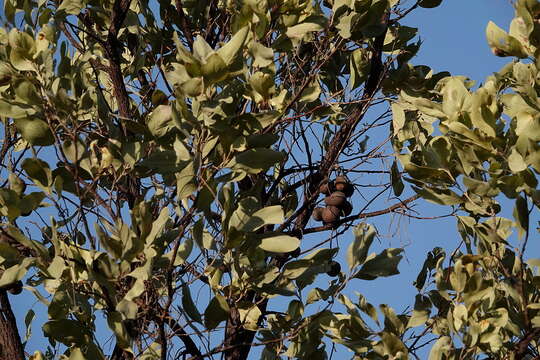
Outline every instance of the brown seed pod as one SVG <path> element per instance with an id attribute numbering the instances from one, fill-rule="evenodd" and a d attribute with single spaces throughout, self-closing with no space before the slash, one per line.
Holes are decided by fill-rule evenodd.
<path id="1" fill-rule="evenodd" d="M 23 289 L 23 286 L 22 281 L 19 280 L 11 285 L 7 290 L 8 291 L 13 295 L 17 295 L 21 293 Z"/>
<path id="2" fill-rule="evenodd" d="M 353 208 L 352 204 L 348 201 L 345 201 L 342 205 L 340 209 L 341 209 L 341 215 L 344 216 L 349 216 L 352 212 Z"/>
<path id="3" fill-rule="evenodd" d="M 340 207 L 346 200 L 346 197 L 344 193 L 340 191 L 336 191 L 331 194 L 325 198 L 325 202 L 327 205 Z"/>
<path id="4" fill-rule="evenodd" d="M 320 193 L 327 195 L 330 195 L 334 190 L 335 192 L 335 185 L 333 181 L 329 181 L 331 182 L 327 182 L 321 185 L 319 188 Z"/>
<path id="5" fill-rule="evenodd" d="M 319 190 L 320 193 L 327 195 L 330 193 L 329 190 L 329 188 L 328 183 L 323 183 L 325 184 L 320 185 Z"/>
<path id="6" fill-rule="evenodd" d="M 338 208 L 334 206 L 327 206 L 324 210 L 322 214 L 322 219 L 324 223 L 333 223 L 339 220 L 339 212 L 340 212 L 339 208 Z"/>
<path id="7" fill-rule="evenodd" d="M 345 194 L 346 197 L 350 197 L 353 195 L 354 191 L 354 186 L 350 183 L 348 183 L 343 186 L 341 191 Z"/>
<path id="8" fill-rule="evenodd" d="M 335 189 L 344 193 L 345 193 L 346 197 L 351 197 L 354 191 L 354 187 L 345 176 L 340 176 L 336 178 L 335 183 Z"/>
<path id="9" fill-rule="evenodd" d="M 336 176 L 335 183 L 336 185 L 340 184 L 344 184 L 349 183 L 349 180 L 344 176 L 338 176 L 337 178 Z"/>
<path id="10" fill-rule="evenodd" d="M 341 266 L 338 262 L 334 261 L 330 261 L 329 264 L 329 270 L 325 273 L 327 273 L 327 275 L 334 277 L 339 275 L 341 271 Z"/>
<path id="11" fill-rule="evenodd" d="M 322 221 L 322 216 L 324 209 L 325 208 L 319 207 L 318 207 L 313 210 L 312 217 L 315 221 Z"/>

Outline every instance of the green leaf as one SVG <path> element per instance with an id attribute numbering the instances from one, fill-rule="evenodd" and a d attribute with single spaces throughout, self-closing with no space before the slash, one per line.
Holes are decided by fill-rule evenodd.
<path id="1" fill-rule="evenodd" d="M 391 181 L 393 190 L 396 197 L 399 197 L 402 193 L 404 189 L 404 184 L 401 178 L 401 174 L 399 170 L 397 165 L 397 161 L 394 160 L 391 167 Z"/>
<path id="2" fill-rule="evenodd" d="M 189 96 L 194 97 L 201 95 L 204 89 L 204 85 L 203 78 L 201 77 L 197 77 L 189 79 L 185 82 L 182 83 L 181 87 L 184 93 Z"/>
<path id="3" fill-rule="evenodd" d="M 235 171 L 244 172 L 250 174 L 256 174 L 262 171 L 265 171 L 273 165 L 281 160 L 285 157 L 282 152 L 264 148 L 255 148 L 243 152 L 235 156 L 234 159 L 229 162 L 226 167 L 228 167 Z"/>
<path id="4" fill-rule="evenodd" d="M 194 321 L 202 324 L 202 317 L 194 303 L 189 288 L 189 286 L 184 284 L 182 287 L 182 305 L 183 309 L 190 318 L 190 319 Z"/>
<path id="5" fill-rule="evenodd" d="M 201 72 L 204 78 L 207 80 L 208 84 L 211 83 L 218 82 L 226 78 L 228 74 L 227 75 L 226 67 L 227 67 L 225 63 L 218 53 L 213 53 L 208 56 L 204 62 L 201 67 Z"/>
<path id="6" fill-rule="evenodd" d="M 120 313 L 116 311 L 108 311 L 107 314 L 107 322 L 110 329 L 112 330 L 116 337 L 116 343 L 120 348 L 125 349 L 129 349 L 130 345 L 130 338 L 126 328 L 122 320 L 122 317 Z"/>
<path id="7" fill-rule="evenodd" d="M 490 20 L 486 28 L 486 34 L 488 43 L 494 53 L 498 56 L 515 56 L 521 58 L 525 58 L 529 55 L 521 44 L 519 40 L 507 34 L 506 32 Z"/>
<path id="8" fill-rule="evenodd" d="M 268 48 L 261 44 L 257 42 L 253 42 L 250 48 L 250 51 L 254 59 L 253 64 L 254 67 L 259 67 L 263 68 L 268 66 L 274 62 L 274 52 L 272 48 Z"/>
<path id="9" fill-rule="evenodd" d="M 226 321 L 230 310 L 225 297 L 221 295 L 217 294 L 213 297 L 205 311 L 204 318 L 204 324 L 207 329 L 212 330 L 216 328 L 222 321 Z"/>
<path id="10" fill-rule="evenodd" d="M 286 235 L 270 235 L 272 236 L 262 238 L 259 247 L 264 250 L 269 252 L 278 253 L 285 253 L 293 251 L 298 248 L 300 244 L 300 240 L 298 238 Z"/>
<path id="11" fill-rule="evenodd" d="M 71 15 L 78 15 L 84 7 L 85 5 L 82 0 L 63 0 L 59 7 L 57 8 L 57 12 L 59 13 L 63 13 Z"/>
<path id="12" fill-rule="evenodd" d="M 364 263 L 360 270 L 356 273 L 354 277 L 367 280 L 371 280 L 380 277 L 386 277 L 399 274 L 398 265 L 402 257 L 400 253 L 404 250 L 400 248 L 390 248 L 383 251 L 383 252 L 368 260 Z"/>
<path id="13" fill-rule="evenodd" d="M 33 64 L 32 59 L 33 55 L 36 50 L 34 39 L 30 35 L 15 28 L 13 28 L 9 33 L 9 44 L 11 48 L 10 55 L 10 61 L 14 68 L 21 71 L 32 71 L 36 69 L 36 66 Z"/>
<path id="14" fill-rule="evenodd" d="M 241 322 L 243 327 L 248 330 L 255 331 L 258 329 L 258 323 L 260 316 L 261 318 L 262 313 L 258 306 L 252 304 L 248 304 L 245 306 L 241 306 L 238 310 L 240 317 Z"/>
<path id="15" fill-rule="evenodd" d="M 317 32 L 323 30 L 323 26 L 318 23 L 312 22 L 306 22 L 287 28 L 286 35 L 290 38 L 300 40 L 307 34 L 311 32 Z"/>
<path id="16" fill-rule="evenodd" d="M 44 161 L 39 159 L 32 158 L 28 158 L 23 161 L 21 166 L 28 176 L 30 178 L 41 188 L 50 194 L 50 187 L 53 183 L 52 174 L 48 164 Z"/>
<path id="17" fill-rule="evenodd" d="M 526 198 L 521 196 L 516 197 L 516 201 L 513 213 L 514 219 L 516 220 L 516 224 L 518 229 L 518 236 L 520 239 L 523 238 L 524 234 L 529 231 L 529 212 Z"/>
<path id="18" fill-rule="evenodd" d="M 354 228 L 353 233 L 355 238 L 351 243 L 348 248 L 347 255 L 347 260 L 350 270 L 359 265 L 363 264 L 366 258 L 370 247 L 375 237 L 376 233 L 376 229 L 372 225 L 364 223 L 360 223 Z"/>
<path id="19" fill-rule="evenodd" d="M 411 316 L 409 319 L 406 327 L 408 328 L 420 326 L 424 324 L 429 318 L 430 311 L 431 307 L 431 302 L 428 297 L 417 293 L 414 308 Z"/>
<path id="20" fill-rule="evenodd" d="M 217 53 L 228 67 L 233 64 L 236 60 L 242 56 L 242 52 L 243 46 L 248 34 L 249 30 L 249 26 L 244 26 L 236 32 L 230 40 L 217 51 Z"/>
<path id="21" fill-rule="evenodd" d="M 32 266 L 35 261 L 35 258 L 24 258 L 20 264 L 13 265 L 7 269 L 1 274 L 0 281 L 0 287 L 4 287 L 4 286 L 12 284 L 24 278 L 30 266 Z"/>
<path id="22" fill-rule="evenodd" d="M 447 80 L 442 90 L 443 98 L 442 110 L 449 117 L 454 117 L 458 116 L 464 107 L 466 102 L 470 97 L 470 95 L 462 80 L 457 77 L 453 77 Z"/>
<path id="23" fill-rule="evenodd" d="M 167 105 L 158 105 L 149 115 L 149 119 L 147 125 L 148 129 L 153 136 L 157 138 L 163 137 L 176 127 L 172 118 L 172 111 L 171 106 Z"/>
<path id="24" fill-rule="evenodd" d="M 51 320 L 45 323 L 42 328 L 45 335 L 68 346 L 72 344 L 81 345 L 87 344 L 91 339 L 91 335 L 87 326 L 79 321 L 67 319 L 60 319 L 56 320 Z"/>
<path id="25" fill-rule="evenodd" d="M 197 189 L 196 178 L 195 165 L 193 161 L 189 161 L 185 167 L 178 173 L 176 175 L 177 183 L 177 197 L 180 201 L 185 199 L 191 195 Z"/>
<path id="26" fill-rule="evenodd" d="M 518 152 L 516 148 L 512 148 L 510 155 L 508 157 L 508 165 L 511 171 L 515 173 L 517 173 L 523 171 L 527 169 L 527 164 L 524 159 L 522 155 Z"/>
<path id="27" fill-rule="evenodd" d="M 419 3 L 418 3 L 420 7 L 427 8 L 434 8 L 438 6 L 442 3 L 442 0 L 420 0 Z"/>
<path id="28" fill-rule="evenodd" d="M 204 62 L 208 56 L 209 56 L 214 53 L 215 53 L 213 49 L 212 48 L 201 35 L 197 35 L 194 42 L 193 43 L 193 49 L 194 55 L 199 61 Z"/>
<path id="29" fill-rule="evenodd" d="M 275 205 L 273 206 L 269 206 L 261 209 L 252 214 L 245 224 L 241 227 L 241 231 L 249 232 L 253 232 L 257 230 L 263 226 L 270 224 L 281 224 L 284 220 L 284 215 L 282 207 L 279 205 Z"/>
<path id="30" fill-rule="evenodd" d="M 452 348 L 452 342 L 449 336 L 441 336 L 435 343 L 431 350 L 429 354 L 429 360 L 439 360 L 446 359 L 446 356 L 442 357 Z"/>
<path id="31" fill-rule="evenodd" d="M 23 139 L 27 141 L 29 144 L 37 146 L 45 146 L 52 145 L 55 140 L 53 135 L 50 129 L 48 124 L 44 121 L 40 119 L 34 118 L 22 118 L 14 120 L 15 125 L 20 133 Z"/>

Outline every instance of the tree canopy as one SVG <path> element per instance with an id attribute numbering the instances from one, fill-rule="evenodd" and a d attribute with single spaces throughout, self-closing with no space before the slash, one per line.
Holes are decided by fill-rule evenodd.
<path id="1" fill-rule="evenodd" d="M 168 1 L 104 0 L 4 0 L 0 42 L 0 118 L 3 135 L 0 161 L 0 359 L 227 359 L 330 359 L 336 350 L 355 359 L 540 359 L 540 258 L 526 251 L 536 233 L 530 230 L 540 203 L 538 176 L 540 169 L 540 1 L 517 0 L 511 25 L 488 23 L 485 36 L 495 56 L 508 57 L 508 64 L 481 82 L 413 63 L 421 45 L 416 29 L 402 24 L 417 8 L 437 8 L 443 0 L 183 0 Z M 439 205 L 456 219 L 455 243 L 433 243 L 433 250 L 417 261 L 416 295 L 405 310 L 373 305 L 362 284 L 398 274 L 406 248 L 373 249 L 379 232 L 371 219 L 414 215 L 412 206 L 426 200 Z M 21 293 L 35 298 L 47 312 L 47 321 L 30 331 L 36 310 L 14 314 L 12 304 Z M 43 349 L 24 349 L 28 336 L 43 337 Z M 506 218 L 500 204 L 515 207 Z"/>

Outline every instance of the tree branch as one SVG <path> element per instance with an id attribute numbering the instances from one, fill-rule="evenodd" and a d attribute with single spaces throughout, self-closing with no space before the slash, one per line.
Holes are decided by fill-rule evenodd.
<path id="1" fill-rule="evenodd" d="M 326 178 L 343 150 L 347 145 L 350 138 L 356 126 L 362 119 L 367 110 L 370 106 L 373 98 L 377 92 L 384 75 L 384 66 L 382 62 L 382 50 L 387 30 L 387 26 L 380 35 L 375 38 L 371 61 L 371 68 L 369 76 L 367 80 L 361 100 L 356 108 L 343 123 L 332 139 L 329 147 L 321 163 L 319 172 L 321 178 Z M 313 204 L 319 193 L 319 182 L 310 181 L 304 202 L 303 209 L 296 219 L 295 230 L 300 233 L 305 227 L 313 210 Z M 387 13 L 382 21 L 386 24 L 389 21 Z"/>
<path id="2" fill-rule="evenodd" d="M 11 308 L 6 290 L 0 290 L 0 359 L 5 360 L 25 360 L 24 350 L 17 327 L 16 319 Z"/>

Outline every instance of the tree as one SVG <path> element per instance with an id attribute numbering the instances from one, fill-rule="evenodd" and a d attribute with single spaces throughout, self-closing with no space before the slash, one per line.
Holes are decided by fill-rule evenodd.
<path id="1" fill-rule="evenodd" d="M 221 356 L 226 359 L 327 358 L 333 345 L 348 348 L 357 359 L 406 359 L 419 356 L 422 346 L 431 345 L 430 359 L 506 359 L 539 358 L 540 322 L 537 259 L 525 260 L 532 212 L 540 205 L 538 186 L 540 125 L 537 77 L 540 4 L 534 0 L 517 0 L 515 17 L 508 33 L 490 22 L 486 35 L 495 55 L 517 58 L 476 88 L 469 79 L 409 63 L 420 47 L 415 28 L 401 25 L 402 20 L 419 7 L 436 8 L 442 0 L 230 1 L 27 1 L 5 0 L 5 24 L 0 33 L 0 116 L 3 123 L 0 252 L 0 350 L 2 359 L 22 359 L 24 350 L 7 293 L 30 292 L 47 307 L 48 319 L 41 329 L 51 346 L 34 353 L 31 359 L 200 359 Z M 365 293 L 353 300 L 344 293 L 351 283 L 397 275 L 403 249 L 391 248 L 369 254 L 378 230 L 367 222 L 371 218 L 399 212 L 405 216 L 420 198 L 452 208 L 461 240 L 448 255 L 441 245 L 428 254 L 415 283 L 418 293 L 409 311 L 399 313 L 387 306 L 374 307 Z M 355 240 L 345 245 L 347 264 L 339 265 L 337 240 L 351 229 Z M 503 197 L 516 202 L 512 220 L 499 216 Z M 509 237 L 514 229 L 522 241 L 516 250 Z M 372 210 L 382 199 L 392 204 Z"/>

